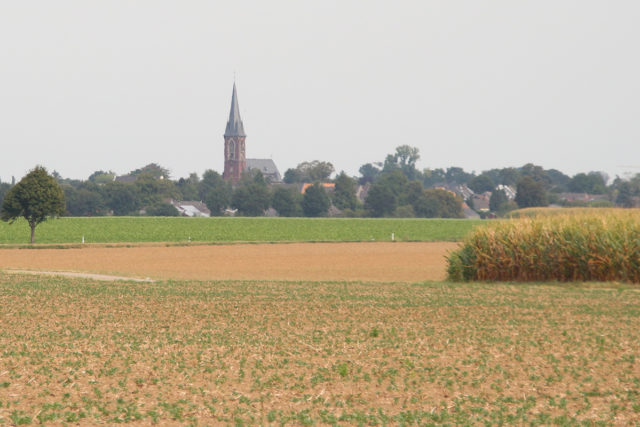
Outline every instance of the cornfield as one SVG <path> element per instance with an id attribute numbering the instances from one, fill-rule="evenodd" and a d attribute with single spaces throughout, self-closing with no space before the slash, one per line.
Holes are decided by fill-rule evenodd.
<path id="1" fill-rule="evenodd" d="M 616 281 L 640 283 L 640 216 L 637 211 L 605 210 L 598 212 L 574 212 L 564 215 L 525 217 L 497 222 L 486 227 L 478 227 L 465 239 L 461 248 L 451 253 L 448 259 L 448 279 L 459 281 L 479 280 L 484 281 Z"/>

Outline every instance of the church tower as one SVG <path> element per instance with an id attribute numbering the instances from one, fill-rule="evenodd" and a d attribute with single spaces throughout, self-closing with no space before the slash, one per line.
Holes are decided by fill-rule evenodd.
<path id="1" fill-rule="evenodd" d="M 235 81 L 234 81 L 232 96 L 231 106 L 229 118 L 224 135 L 224 156 L 225 160 L 224 167 L 223 178 L 231 181 L 235 183 L 239 181 L 246 168 L 245 145 L 246 135 L 244 131 L 243 123 L 240 117 Z"/>

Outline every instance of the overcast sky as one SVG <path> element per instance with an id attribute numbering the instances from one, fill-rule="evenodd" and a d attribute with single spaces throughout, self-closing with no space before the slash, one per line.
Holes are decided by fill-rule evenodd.
<path id="1" fill-rule="evenodd" d="M 324 160 L 355 176 L 363 163 L 381 161 L 398 146 L 406 144 L 420 148 L 419 168 L 459 166 L 470 172 L 533 163 L 570 174 L 602 169 L 612 175 L 640 171 L 640 1 L 531 0 L 471 1 L 328 1 L 168 1 L 152 0 L 0 1 L 0 180 L 18 179 L 38 163 L 69 178 L 85 179 L 95 170 L 112 170 L 121 175 L 154 161 L 169 169 L 175 178 L 210 169 L 223 171 L 223 138 L 235 75 L 249 158 L 273 158 L 281 172 L 303 161 Z"/>

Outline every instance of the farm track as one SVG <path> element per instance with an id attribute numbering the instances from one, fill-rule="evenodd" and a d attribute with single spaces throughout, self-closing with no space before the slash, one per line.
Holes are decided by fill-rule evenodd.
<path id="1" fill-rule="evenodd" d="M 6 273 L 13 274 L 39 275 L 48 276 L 56 276 L 72 278 L 82 278 L 100 281 L 113 282 L 127 281 L 138 282 L 153 282 L 153 280 L 146 278 L 140 278 L 106 275 L 90 273 L 55 271 L 29 270 L 14 270 L 10 269 L 5 271 Z"/>
<path id="2" fill-rule="evenodd" d="M 446 279 L 445 256 L 459 244 L 450 242 L 377 242 L 373 243 L 312 243 L 170 246 L 97 247 L 93 246 L 67 249 L 0 249 L 0 269 L 11 269 L 94 273 L 132 277 L 147 277 L 163 280 L 284 280 L 408 282 Z"/>

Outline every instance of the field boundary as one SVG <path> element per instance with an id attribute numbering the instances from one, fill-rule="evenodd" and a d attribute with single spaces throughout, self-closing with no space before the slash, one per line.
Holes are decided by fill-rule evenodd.
<path id="1" fill-rule="evenodd" d="M 300 240 L 280 241 L 276 240 L 266 241 L 255 240 L 251 241 L 186 241 L 182 242 L 162 241 L 156 242 L 152 241 L 134 242 L 106 242 L 84 243 L 44 243 L 4 244 L 0 243 L 0 249 L 23 249 L 27 250 L 48 249 L 72 249 L 95 248 L 125 248 L 148 247 L 170 247 L 215 246 L 250 245 L 276 245 L 299 244 L 322 244 L 365 243 L 369 244 L 384 243 L 392 243 L 396 244 L 409 243 L 462 243 L 462 240 L 440 240 L 436 241 L 422 240 L 397 240 L 393 241 L 385 240 Z"/>

